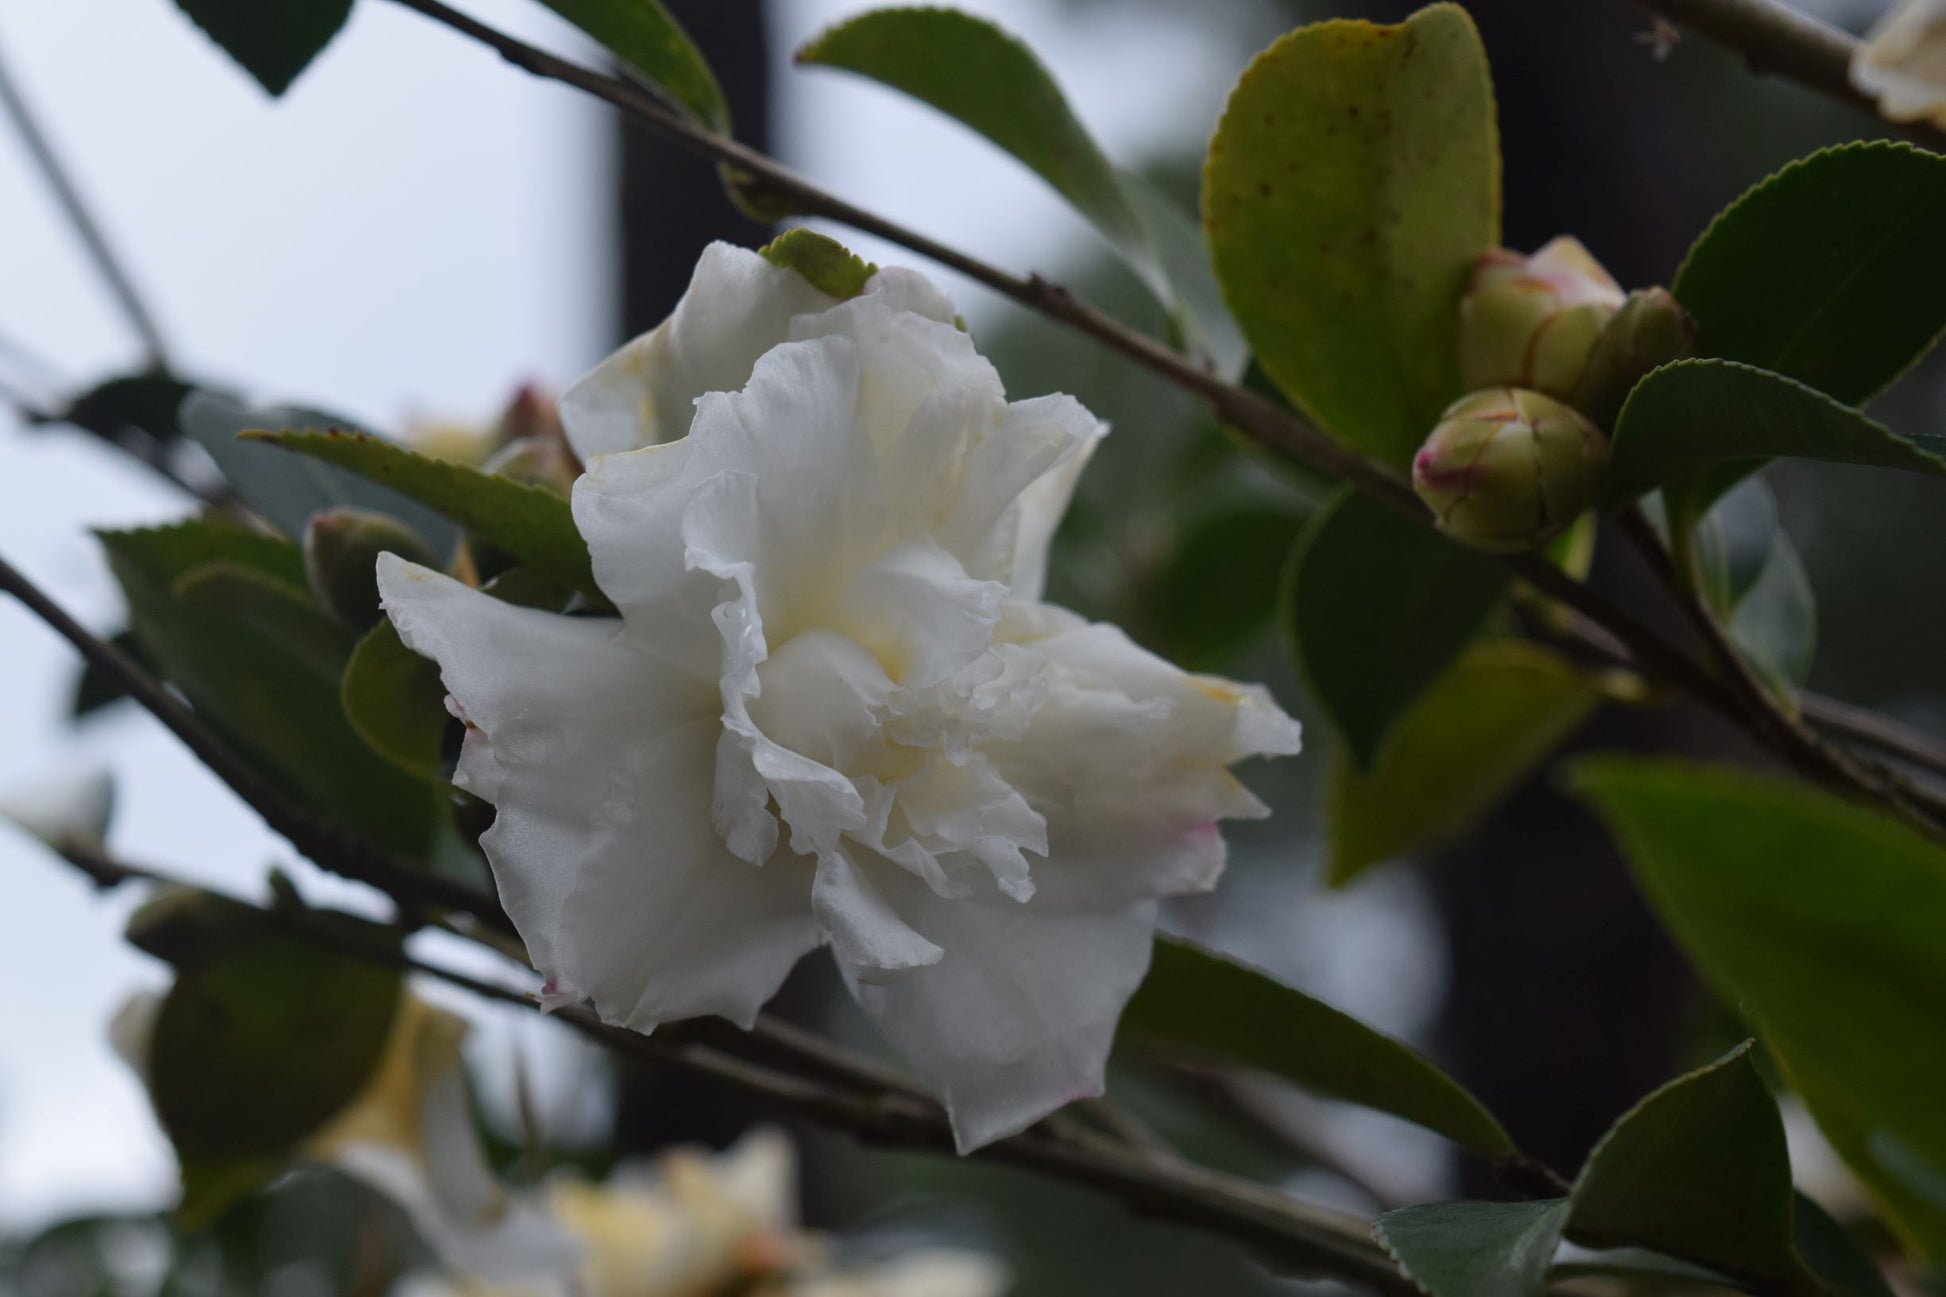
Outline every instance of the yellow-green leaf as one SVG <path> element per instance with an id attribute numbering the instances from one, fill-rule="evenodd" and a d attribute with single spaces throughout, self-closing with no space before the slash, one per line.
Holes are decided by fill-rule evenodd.
<path id="1" fill-rule="evenodd" d="M 1402 466 L 1459 391 L 1455 348 L 1456 308 L 1474 258 L 1499 239 L 1499 163 L 1493 94 L 1484 51 L 1471 19 L 1458 5 L 1443 3 L 1426 8 L 1398 27 L 1341 19 L 1295 29 L 1259 55 L 1236 86 L 1210 148 L 1204 182 L 1204 221 L 1218 279 L 1259 364 L 1301 409 L 1343 442 Z"/>
<path id="2" fill-rule="evenodd" d="M 1334 886 L 1345 885 L 1369 866 L 1459 837 L 1540 766 L 1597 708 L 1610 684 L 1549 650 L 1523 641 L 1499 640 L 1477 643 L 1418 699 L 1387 735 L 1370 770 L 1362 772 L 1342 753 L 1335 761 L 1329 793 L 1329 878 Z"/>

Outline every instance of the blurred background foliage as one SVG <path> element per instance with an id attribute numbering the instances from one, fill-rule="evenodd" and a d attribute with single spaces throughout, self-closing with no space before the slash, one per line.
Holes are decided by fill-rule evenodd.
<path id="1" fill-rule="evenodd" d="M 1676 1070 L 1714 1056 L 1735 1030 L 1731 1014 L 1708 1001 L 1644 909 L 1602 833 L 1542 772 L 1457 845 L 1369 871 L 1340 895 L 1323 898 L 1321 804 L 1330 738 L 1307 704 L 1274 612 L 1290 545 L 1323 496 L 1319 483 L 1247 451 L 1183 393 L 1039 317 L 1008 310 L 978 336 L 1015 397 L 1070 391 L 1112 425 L 1058 539 L 1049 598 L 1125 626 L 1140 642 L 1188 666 L 1266 682 L 1309 726 L 1310 758 L 1248 773 L 1277 816 L 1232 832 L 1232 874 L 1215 896 L 1176 905 L 1169 925 L 1254 962 L 1420 1044 L 1501 1115 L 1521 1146 L 1557 1166 L 1574 1166 L 1615 1116 Z M 1500 101 L 1507 246 L 1529 250 L 1561 232 L 1578 236 L 1626 286 L 1667 283 L 1691 240 L 1727 201 L 1782 163 L 1826 143 L 1877 135 L 1875 123 L 1749 70 L 1703 41 L 1673 42 L 1624 0 L 1465 0 L 1486 39 Z M 1277 1291 L 1287 1286 L 1227 1247 L 1013 1171 L 867 1151 L 838 1136 L 801 1129 L 809 1222 L 854 1233 L 945 1238 L 987 1247 L 1009 1262 L 1021 1297 Z M 156 1218 L 78 1219 L 0 1246 L 0 1291 L 35 1297 L 95 1294 L 376 1294 L 424 1256 L 393 1207 L 335 1172 L 303 1171 L 231 1211 L 209 1235 L 182 1238 Z M 1923 597 L 1946 582 L 1946 553 L 1930 542 L 1931 484 L 1896 474 L 1782 467 L 1768 471 L 1785 527 L 1803 554 L 1820 602 L 1814 688 L 1924 724 L 1945 721 L 1946 602 Z M 1367 1212 L 1462 1190 L 1492 1196 L 1481 1172 L 1402 1124 L 1261 1086 L 1146 1066 L 1119 1072 L 1112 1084 L 1135 1111 L 1195 1156 Z M 618 126 L 616 341 L 649 328 L 673 306 L 703 245 L 716 237 L 754 245 L 770 235 L 727 204 L 713 169 L 633 127 Z M 612 1127 L 551 1150 L 564 1163 L 608 1164 L 690 1141 L 723 1146 L 762 1115 L 686 1076 L 624 1068 L 616 1077 Z M 765 0 L 670 0 L 719 75 L 744 140 L 766 146 L 777 60 L 766 44 Z M 1198 22 L 1231 27 L 1240 58 L 1290 26 L 1336 15 L 1398 22 L 1413 6 L 1401 0 L 1227 0 L 1195 7 Z M 1599 714 L 1577 744 L 1724 754 L 1734 740 L 1682 709 Z M 1038 269 L 1120 318 L 1160 334 L 1163 312 L 1104 246 Z M 863 1048 L 873 1044 L 824 962 L 813 958 L 794 976 L 779 1007 Z M 1936 354 L 1881 400 L 1874 413 L 1898 432 L 1937 431 L 1946 408 L 1946 366 Z M 1116 158 L 1193 211 L 1199 155 Z M 1160 0 L 1058 0 L 1072 26 L 1143 22 L 1175 7 Z M 502 1103 L 483 1110 L 508 1174 L 526 1176 L 521 1132 Z M 1859 30 L 1878 6 L 1824 0 L 1822 16 Z M 1602 552 L 1596 578 L 1625 585 L 1640 577 Z"/>

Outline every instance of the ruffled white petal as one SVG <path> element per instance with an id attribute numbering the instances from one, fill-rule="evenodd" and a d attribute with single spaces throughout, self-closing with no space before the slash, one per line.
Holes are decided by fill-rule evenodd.
<path id="1" fill-rule="evenodd" d="M 819 934 L 809 912 L 809 870 L 757 868 L 730 853 L 708 820 L 720 706 L 712 691 L 636 652 L 619 622 L 553 615 L 507 605 L 437 574 L 385 555 L 378 570 L 387 609 L 408 646 L 440 663 L 443 679 L 469 725 L 457 781 L 497 806 L 495 825 L 482 837 L 504 903 L 538 968 L 560 995 L 589 997 L 604 1017 L 644 1029 L 670 1019 L 714 1013 L 747 1025 Z"/>
<path id="2" fill-rule="evenodd" d="M 1102 1094 L 1105 1066 L 1120 1012 L 1147 970 L 1155 922 L 1155 902 L 1142 900 L 1071 912 L 1013 901 L 989 885 L 962 899 L 945 899 L 900 870 L 875 870 L 881 889 L 910 925 L 944 950 L 937 963 L 882 980 L 840 958 L 839 965 L 857 999 L 914 1070 L 946 1102 L 961 1151 L 969 1151 L 1023 1129 L 1070 1101 Z"/>
<path id="3" fill-rule="evenodd" d="M 802 276 L 751 251 L 717 241 L 705 249 L 690 284 L 671 316 L 655 329 L 629 343 L 561 396 L 561 412 L 571 446 L 582 459 L 676 440 L 687 434 L 693 402 L 706 392 L 736 390 L 745 384 L 757 359 L 787 337 L 794 316 L 827 308 L 836 300 L 811 286 Z"/>

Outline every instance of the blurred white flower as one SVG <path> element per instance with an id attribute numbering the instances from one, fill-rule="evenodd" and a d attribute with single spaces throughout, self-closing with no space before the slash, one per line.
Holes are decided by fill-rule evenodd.
<path id="1" fill-rule="evenodd" d="M 52 778 L 37 784 L 8 789 L 0 798 L 0 820 L 8 821 L 48 845 L 58 847 L 65 839 L 98 844 L 106 837 L 114 805 L 114 780 L 108 768 L 98 766 Z"/>
<path id="2" fill-rule="evenodd" d="M 1877 100 L 1881 113 L 1890 120 L 1901 122 L 1925 121 L 1946 130 L 1946 0 L 1901 0 L 1875 24 L 1852 57 L 1850 73 L 1854 86 Z"/>
<path id="3" fill-rule="evenodd" d="M 623 1170 L 599 1186 L 568 1176 L 553 1177 L 543 1189 L 542 1201 L 551 1218 L 574 1238 L 580 1249 L 577 1266 L 544 1282 L 496 1287 L 474 1281 L 421 1279 L 410 1284 L 404 1297 L 704 1297 L 731 1292 L 774 1297 L 996 1297 L 1005 1289 L 1005 1269 L 987 1255 L 947 1248 L 923 1248 L 873 1266 L 848 1267 L 832 1261 L 825 1239 L 798 1229 L 794 1205 L 796 1179 L 793 1149 L 781 1131 L 759 1128 L 719 1155 L 685 1147 L 661 1155 L 651 1166 Z"/>
<path id="4" fill-rule="evenodd" d="M 537 1208 L 508 1194 L 488 1165 L 472 1115 L 460 1049 L 468 1025 L 461 1018 L 428 1005 L 409 992 L 403 994 L 383 1053 L 368 1083 L 325 1126 L 292 1151 L 292 1158 L 332 1165 L 369 1184 L 404 1209 L 416 1231 L 449 1270 L 493 1283 L 509 1283 L 561 1273 L 576 1260 L 576 1246 L 568 1233 Z M 108 1027 L 111 1046 L 146 1082 L 151 1042 L 164 994 L 148 990 L 129 997 Z"/>
<path id="5" fill-rule="evenodd" d="M 487 1163 L 469 1100 L 461 1048 L 468 1024 L 409 993 L 402 995 L 391 1034 L 377 1068 L 359 1095 L 306 1144 L 304 1155 L 361 1179 L 402 1207 L 421 1237 L 449 1268 L 496 1283 L 558 1272 L 573 1260 L 575 1247 L 566 1233 L 533 1204 L 509 1194 Z"/>
<path id="6" fill-rule="evenodd" d="M 803 953 L 828 942 L 855 997 L 949 1107 L 962 1149 L 1009 1135 L 1075 1098 L 1099 1094 L 1118 1015 L 1147 969 L 1158 897 L 1211 888 L 1225 863 L 1218 819 L 1267 813 L 1225 767 L 1249 755 L 1296 752 L 1299 728 L 1260 689 L 1183 673 L 1108 627 L 1040 602 L 1049 542 L 1102 425 L 1065 395 L 1011 402 L 935 287 L 912 272 L 881 271 L 858 298 L 839 303 L 754 253 L 713 245 L 673 317 L 565 394 L 568 436 L 590 464 L 574 490 L 574 516 L 620 621 L 560 616 L 512 606 L 387 555 L 378 568 L 387 608 L 408 645 L 437 661 L 467 734 L 457 780 L 499 812 L 483 841 L 506 906 L 557 1000 L 591 999 L 604 1018 L 646 1031 L 663 1021 L 713 1013 L 747 1026 Z"/>

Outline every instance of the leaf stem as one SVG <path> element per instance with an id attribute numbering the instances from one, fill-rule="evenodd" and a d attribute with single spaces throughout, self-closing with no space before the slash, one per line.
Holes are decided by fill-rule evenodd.
<path id="1" fill-rule="evenodd" d="M 160 330 L 119 257 L 115 253 L 7 67 L 5 58 L 0 56 L 0 108 L 12 122 L 29 155 L 102 278 L 146 350 L 151 367 L 165 373 L 169 370 L 168 349 Z"/>

